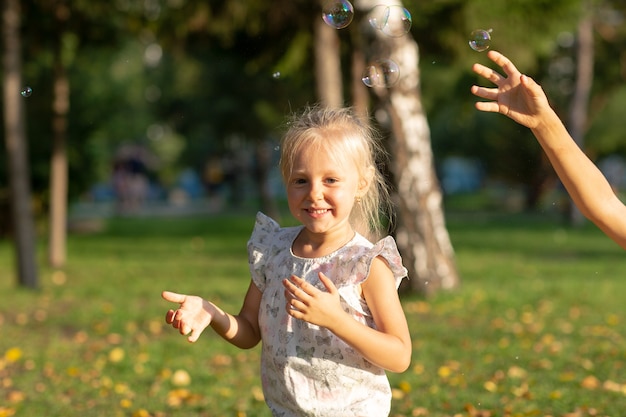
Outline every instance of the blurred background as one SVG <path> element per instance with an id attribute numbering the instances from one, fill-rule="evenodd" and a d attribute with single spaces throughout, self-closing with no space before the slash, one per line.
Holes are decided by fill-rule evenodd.
<path id="1" fill-rule="evenodd" d="M 223 198 L 222 204 L 236 204 L 255 197 L 255 150 L 261 143 L 274 156 L 284 116 L 316 100 L 313 54 L 313 24 L 320 19 L 320 5 L 313 1 L 250 0 L 238 2 L 170 0 L 117 0 L 112 2 L 21 0 L 22 84 L 33 89 L 24 101 L 33 192 L 39 210 L 44 211 L 48 201 L 51 151 L 53 143 L 53 106 L 55 77 L 68 77 L 67 134 L 70 202 L 107 202 L 126 197 L 120 185 L 124 172 L 141 173 L 143 183 L 134 185 L 137 200 L 182 202 L 213 196 Z M 540 151 L 526 130 L 502 118 L 475 112 L 469 87 L 478 81 L 469 70 L 473 62 L 487 63 L 485 55 L 469 48 L 470 33 L 477 28 L 492 29 L 491 48 L 503 52 L 544 86 L 560 114 L 566 119 L 576 79 L 577 25 L 585 12 L 593 18 L 594 50 L 594 74 L 584 148 L 610 172 L 617 188 L 623 184 L 623 160 L 626 150 L 619 113 L 626 103 L 624 3 L 620 1 L 536 0 L 497 2 L 481 0 L 404 1 L 412 17 L 411 33 L 419 45 L 422 97 L 431 129 L 433 149 L 445 193 L 451 194 L 501 186 L 519 189 L 526 197 L 520 204 L 533 205 L 556 184 L 550 181 Z M 355 33 L 349 27 L 339 32 L 344 60 L 348 60 Z M 6 150 L 3 146 L 0 150 L 0 195 L 6 196 L 7 178 Z M 125 201 L 121 208 L 131 210 L 137 201 Z"/>
<path id="2" fill-rule="evenodd" d="M 378 3 L 364 0 L 355 3 L 353 24 L 336 30 L 329 42 L 318 35 L 323 2 L 296 0 L 198 1 L 176 0 L 118 0 L 107 2 L 80 0 L 6 0 L 5 19 L 13 12 L 18 23 L 13 33 L 4 24 L 5 56 L 17 49 L 19 66 L 10 68 L 6 58 L 4 108 L 23 107 L 22 123 L 26 147 L 16 158 L 5 128 L 0 134 L 8 145 L 0 148 L 0 239 L 10 232 L 10 171 L 24 172 L 9 163 L 23 155 L 27 163 L 26 175 L 35 218 L 53 224 L 61 217 L 49 216 L 55 190 L 68 197 L 70 229 L 73 217 L 145 214 L 175 209 L 179 212 L 217 212 L 239 208 L 272 210 L 272 204 L 281 198 L 281 183 L 276 168 L 278 143 L 287 115 L 320 100 L 320 67 L 316 62 L 325 52 L 339 54 L 342 104 L 351 105 L 357 101 L 357 84 L 367 91 L 351 67 L 356 51 L 367 49 L 362 29 L 365 14 Z M 474 62 L 489 64 L 485 53 L 469 47 L 473 30 L 482 29 L 490 33 L 489 47 L 505 53 L 526 73 L 541 83 L 571 132 L 619 191 L 624 186 L 626 147 L 619 114 L 626 103 L 626 31 L 624 2 L 616 0 L 514 0 L 503 2 L 484 0 L 403 1 L 412 23 L 407 35 L 419 46 L 419 99 L 428 122 L 434 166 L 445 199 L 471 194 L 473 203 L 511 210 L 566 211 L 560 185 L 529 131 L 502 117 L 475 111 L 470 86 L 481 81 L 470 70 Z M 369 113 L 385 127 L 370 99 L 365 100 Z M 54 185 L 65 170 L 69 179 L 60 189 Z M 19 84 L 7 84 L 8 74 L 18 74 Z"/>
<path id="3" fill-rule="evenodd" d="M 592 225 L 581 221 L 531 133 L 502 115 L 477 112 L 469 87 L 489 84 L 470 71 L 475 62 L 491 66 L 486 50 L 499 50 L 542 85 L 573 137 L 605 174 L 619 194 L 625 190 L 626 148 L 622 114 L 626 104 L 626 2 L 619 0 L 358 0 L 317 0 L 1 0 L 2 116 L 0 160 L 0 416 L 223 417 L 268 416 L 258 374 L 259 348 L 241 352 L 207 331 L 199 344 L 191 346 L 162 320 L 168 306 L 158 294 L 165 289 L 208 297 L 229 311 L 237 311 L 250 280 L 245 247 L 258 209 L 290 225 L 276 166 L 287 117 L 312 103 L 353 106 L 368 115 L 381 133 L 390 156 L 383 167 L 392 183 L 398 216 L 394 235 L 411 279 L 401 298 L 413 336 L 413 364 L 406 373 L 390 375 L 394 417 L 620 416 L 626 408 L 624 305 L 624 251 Z M 386 32 L 389 17 L 397 18 L 402 34 Z M 371 17 L 381 2 L 386 15 Z"/>

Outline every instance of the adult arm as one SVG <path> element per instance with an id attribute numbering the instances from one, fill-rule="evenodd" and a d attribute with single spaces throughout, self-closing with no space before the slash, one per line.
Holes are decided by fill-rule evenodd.
<path id="1" fill-rule="evenodd" d="M 531 129 L 574 202 L 581 212 L 619 245 L 626 249 L 626 206 L 620 201 L 607 180 L 598 168 L 584 153 L 572 138 L 559 118 L 551 107 L 542 88 L 528 76 L 521 74 L 509 59 L 496 51 L 490 51 L 488 57 L 504 70 L 504 76 L 489 68 L 479 64 L 473 66 L 474 72 L 495 84 L 496 88 L 473 86 L 471 90 L 474 95 L 491 101 L 476 103 L 476 109 L 487 112 L 498 112 Z"/>

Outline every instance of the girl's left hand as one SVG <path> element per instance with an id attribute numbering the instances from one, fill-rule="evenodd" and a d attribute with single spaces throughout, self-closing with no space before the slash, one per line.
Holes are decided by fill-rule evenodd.
<path id="1" fill-rule="evenodd" d="M 289 279 L 282 281 L 285 288 L 286 306 L 288 314 L 295 318 L 304 320 L 310 323 L 323 327 L 330 328 L 338 324 L 340 316 L 346 314 L 342 308 L 340 302 L 340 296 L 333 282 L 320 271 L 319 278 L 326 288 L 327 292 L 321 291 L 303 279 L 294 275 Z"/>

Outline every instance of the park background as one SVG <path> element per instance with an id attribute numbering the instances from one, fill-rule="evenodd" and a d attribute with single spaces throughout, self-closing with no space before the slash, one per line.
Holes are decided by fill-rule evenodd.
<path id="1" fill-rule="evenodd" d="M 245 245 L 257 210 L 273 211 L 288 223 L 277 170 L 278 143 L 286 115 L 329 95 L 320 91 L 316 55 L 339 51 L 343 102 L 356 101 L 358 85 L 367 92 L 369 110 L 385 133 L 385 91 L 368 92 L 350 66 L 364 40 L 356 22 L 333 33 L 337 42 L 326 47 L 315 35 L 322 15 L 321 4 L 311 1 L 188 2 L 183 0 L 93 2 L 89 1 L 20 1 L 20 83 L 7 95 L 8 70 L 5 66 L 3 109 L 22 108 L 29 208 L 35 238 L 31 276 L 24 281 L 20 255 L 18 215 L 12 213 L 15 158 L 11 145 L 0 149 L 0 416 L 22 415 L 167 416 L 195 414 L 209 416 L 267 416 L 258 379 L 258 350 L 236 351 L 207 333 L 197 345 L 190 345 L 162 322 L 167 305 L 158 296 L 163 289 L 200 294 L 236 311 L 248 281 Z M 432 152 L 458 280 L 453 287 L 430 293 L 413 287 L 402 294 L 414 341 L 413 366 L 404 374 L 390 376 L 394 392 L 393 416 L 621 416 L 626 410 L 626 352 L 621 249 L 592 226 L 576 219 L 568 199 L 529 132 L 501 116 L 476 112 L 468 87 L 480 81 L 470 71 L 472 62 L 488 63 L 484 54 L 469 48 L 470 33 L 477 28 L 491 29 L 491 48 L 507 54 L 524 71 L 541 83 L 580 144 L 610 179 L 618 193 L 623 186 L 625 149 L 620 116 L 624 103 L 625 6 L 620 1 L 404 1 L 413 21 L 408 37 L 419 45 L 419 99 L 430 128 L 427 139 Z M 60 144 L 66 162 L 68 214 L 62 225 L 67 234 L 63 256 L 51 254 L 54 167 Z M 583 62 L 592 62 L 592 83 L 582 89 L 580 68 Z M 119 187 L 120 172 L 138 174 L 134 186 Z M 592 35 L 592 49 L 582 47 L 585 32 Z M 65 85 L 65 106 L 57 100 Z"/>

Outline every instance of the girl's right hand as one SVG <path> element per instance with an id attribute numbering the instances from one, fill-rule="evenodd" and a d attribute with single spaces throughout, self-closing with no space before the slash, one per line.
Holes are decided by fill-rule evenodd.
<path id="1" fill-rule="evenodd" d="M 211 304 L 200 297 L 175 293 L 168 291 L 163 291 L 162 296 L 165 300 L 179 304 L 178 309 L 174 310 L 170 309 L 166 314 L 166 322 L 179 330 L 182 335 L 188 335 L 188 342 L 196 342 L 204 329 L 210 325 L 214 315 L 211 311 Z"/>

